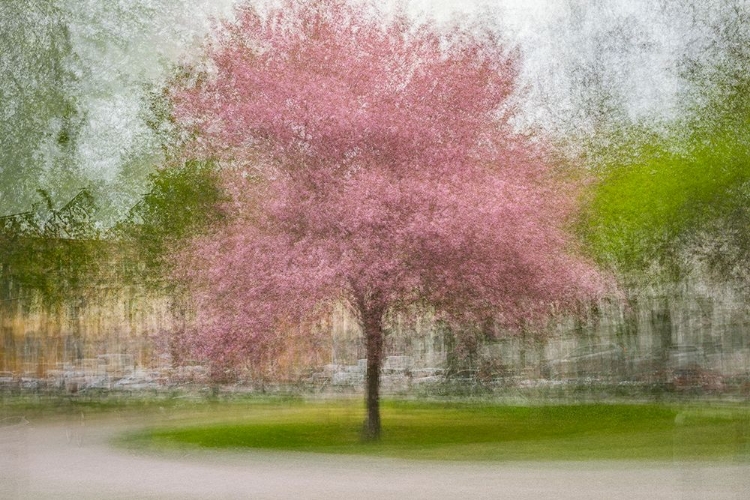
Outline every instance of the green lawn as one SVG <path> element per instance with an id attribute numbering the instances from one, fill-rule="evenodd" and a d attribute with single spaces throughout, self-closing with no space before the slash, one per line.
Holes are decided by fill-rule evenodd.
<path id="1" fill-rule="evenodd" d="M 159 427 L 126 436 L 121 440 L 125 445 L 155 449 L 194 447 L 217 449 L 263 448 L 267 449 L 385 456 L 418 459 L 456 460 L 493 460 L 692 459 L 750 460 L 750 413 L 747 407 L 735 406 L 712 407 L 708 406 L 681 407 L 657 405 L 596 404 L 516 407 L 487 404 L 404 402 L 386 402 L 383 406 L 383 435 L 380 443 L 361 443 L 360 431 L 364 413 L 359 402 L 296 403 L 234 406 L 187 417 L 166 427 Z"/>

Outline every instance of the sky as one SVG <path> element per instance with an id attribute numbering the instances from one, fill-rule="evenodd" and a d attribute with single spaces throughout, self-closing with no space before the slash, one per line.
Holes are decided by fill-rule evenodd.
<path id="1" fill-rule="evenodd" d="M 596 125 L 590 121 L 591 109 L 608 111 L 610 105 L 619 105 L 631 119 L 656 121 L 668 119 L 674 112 L 680 94 L 679 55 L 696 38 L 688 15 L 677 9 L 665 9 L 662 2 L 647 0 L 410 0 L 407 9 L 411 14 L 431 16 L 441 22 L 449 22 L 455 15 L 497 19 L 511 42 L 517 46 L 523 63 L 519 84 L 520 126 L 535 126 L 565 132 L 574 129 L 585 132 Z M 233 0 L 59 0 L 71 13 L 71 41 L 79 59 L 80 106 L 85 118 L 78 142 L 78 158 L 88 177 L 98 182 L 125 186 L 113 195 L 123 197 L 114 203 L 126 208 L 137 197 L 160 146 L 143 119 L 149 85 L 156 88 L 170 74 L 176 63 L 195 54 L 215 19 L 231 15 Z M 385 0 L 386 5 L 396 5 L 401 0 Z M 600 102 L 591 96 L 609 96 Z"/>
<path id="2" fill-rule="evenodd" d="M 98 0 L 76 0 L 78 11 L 85 14 L 76 18 L 72 26 L 73 44 L 87 71 L 82 81 L 85 99 L 81 100 L 87 119 L 81 142 L 81 159 L 93 177 L 110 182 L 117 176 L 119 166 L 126 158 L 152 146 L 150 134 L 142 119 L 143 93 L 144 85 L 161 83 L 175 64 L 196 49 L 211 26 L 213 17 L 231 15 L 231 0 L 176 0 L 113 0 L 109 3 Z"/>
<path id="3" fill-rule="evenodd" d="M 574 83 L 569 73 L 583 67 L 599 67 L 607 80 L 603 84 L 622 92 L 628 112 L 632 118 L 657 117 L 667 118 L 672 115 L 680 87 L 677 64 L 679 58 L 678 53 L 686 42 L 686 35 L 691 28 L 687 19 L 688 12 L 677 16 L 675 10 L 665 11 L 659 1 L 645 0 L 429 0 L 411 0 L 411 12 L 428 13 L 438 20 L 447 21 L 453 16 L 470 16 L 475 14 L 499 20 L 510 40 L 518 46 L 522 54 L 523 70 L 521 77 L 528 120 L 537 126 L 556 119 L 555 115 L 574 112 L 575 102 L 571 102 L 569 94 Z"/>
<path id="4" fill-rule="evenodd" d="M 634 0 L 626 2 L 604 2 L 605 8 L 591 9 L 578 24 L 572 20 L 566 3 L 558 0 L 411 0 L 409 12 L 430 15 L 445 23 L 455 16 L 477 14 L 499 18 L 508 31 L 510 39 L 519 45 L 523 60 L 522 86 L 526 91 L 524 98 L 525 120 L 532 123 L 548 123 L 567 113 L 572 114 L 576 105 L 567 94 L 574 83 L 566 72 L 575 65 L 604 65 L 610 80 L 604 84 L 622 91 L 630 114 L 637 117 L 668 114 L 679 86 L 670 49 L 679 41 L 678 29 L 666 29 L 654 14 L 653 2 Z M 92 4 L 88 10 L 91 14 L 74 27 L 75 39 L 87 64 L 91 67 L 87 84 L 85 105 L 88 121 L 82 143 L 81 157 L 93 176 L 109 181 L 114 178 L 123 159 L 149 142 L 149 134 L 139 117 L 143 82 L 162 80 L 174 63 L 194 49 L 210 27 L 212 17 L 230 15 L 233 0 L 181 0 L 179 8 L 157 9 L 150 13 L 153 19 L 110 25 L 112 13 L 97 7 L 98 0 L 80 0 Z M 600 38 L 609 30 L 617 28 L 618 23 L 631 27 L 644 50 L 631 53 L 621 47 L 602 46 Z M 91 41 L 97 36 L 91 26 L 101 26 L 127 41 L 124 46 L 102 46 Z M 159 0 L 136 0 L 130 3 L 148 7 Z"/>

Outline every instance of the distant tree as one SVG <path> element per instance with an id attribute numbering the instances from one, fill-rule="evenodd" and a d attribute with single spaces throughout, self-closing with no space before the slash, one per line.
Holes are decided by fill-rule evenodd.
<path id="1" fill-rule="evenodd" d="M 599 179 L 592 192 L 583 227 L 590 248 L 600 261 L 616 268 L 626 275 L 673 280 L 680 278 L 705 261 L 720 279 L 748 279 L 750 266 L 750 214 L 747 207 L 750 196 L 750 97 L 750 11 L 746 2 L 731 0 L 703 4 L 687 0 L 673 4 L 669 8 L 696 11 L 689 52 L 683 53 L 680 65 L 686 85 L 679 117 L 674 120 L 663 134 L 644 134 L 636 127 L 612 141 L 621 154 L 617 158 L 600 156 L 598 168 Z"/>
<path id="2" fill-rule="evenodd" d="M 162 168 L 150 175 L 148 185 L 150 189 L 112 230 L 120 244 L 120 253 L 125 262 L 125 280 L 162 287 L 174 284 L 170 278 L 171 252 L 183 242 L 196 234 L 221 223 L 225 219 L 221 204 L 226 198 L 221 188 L 217 171 L 212 162 L 188 161 L 180 165 Z"/>
<path id="3" fill-rule="evenodd" d="M 92 218 L 97 207 L 92 196 L 87 190 L 83 190 L 58 209 L 47 192 L 39 191 L 40 201 L 33 205 L 30 210 L 0 218 L 0 282 L 2 286 L 2 300 L 8 301 L 41 299 L 43 306 L 54 308 L 65 302 L 76 303 L 93 288 L 94 284 L 98 282 L 101 266 L 106 264 L 106 249 Z"/>
<path id="4" fill-rule="evenodd" d="M 97 198 L 97 218 L 106 225 L 114 224 L 139 198 L 155 166 L 163 162 L 161 147 L 164 140 L 157 117 L 149 109 L 151 89 L 160 89 L 180 54 L 207 31 L 210 16 L 221 12 L 232 0 L 169 0 L 18 0 L 0 2 L 0 142 L 0 216 L 26 211 L 36 200 L 36 189 L 44 189 L 58 207 L 85 187 Z"/>
<path id="5" fill-rule="evenodd" d="M 367 354 L 365 438 L 377 439 L 380 433 L 379 390 L 387 314 L 413 304 L 428 304 L 451 322 L 473 324 L 488 319 L 512 327 L 549 312 L 552 307 L 569 308 L 602 290 L 600 276 L 585 262 L 570 255 L 573 245 L 562 229 L 575 201 L 573 185 L 555 184 L 548 163 L 528 139 L 511 133 L 508 102 L 517 73 L 517 58 L 493 31 L 479 24 L 442 30 L 433 24 L 415 24 L 403 15 L 381 18 L 370 4 L 326 0 L 308 4 L 287 1 L 261 15 L 247 4 L 236 11 L 236 21 L 224 24 L 206 53 L 206 72 L 194 71 L 195 78 L 173 89 L 177 120 L 196 135 L 185 156 L 214 158 L 224 165 L 220 175 L 232 201 L 225 206 L 232 219 L 221 230 L 196 240 L 180 257 L 184 275 L 191 280 L 198 309 L 196 345 L 204 356 L 223 366 L 259 360 L 283 332 L 307 324 L 336 303 L 346 303 L 363 328 Z"/>
<path id="6" fill-rule="evenodd" d="M 28 209 L 36 200 L 36 189 L 45 188 L 58 203 L 70 198 L 85 184 L 77 170 L 77 148 L 83 117 L 79 107 L 77 64 L 65 11 L 57 1 L 45 0 L 20 0 L 0 3 L 0 100 L 3 104 L 0 113 L 0 215 L 15 213 Z"/>
<path id="7" fill-rule="evenodd" d="M 743 0 L 723 0 L 706 4 L 683 1 L 694 10 L 696 31 L 704 34 L 703 49 L 682 58 L 683 75 L 690 84 L 685 99 L 688 104 L 687 117 L 679 126 L 683 140 L 693 147 L 696 167 L 712 176 L 698 200 L 690 206 L 695 219 L 694 229 L 684 243 L 721 279 L 737 279 L 750 285 L 750 151 L 747 146 L 750 142 L 750 4 Z"/>

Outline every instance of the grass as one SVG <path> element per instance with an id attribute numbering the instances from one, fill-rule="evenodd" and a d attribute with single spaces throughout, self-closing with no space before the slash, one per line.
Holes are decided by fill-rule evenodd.
<path id="1" fill-rule="evenodd" d="M 676 407 L 660 405 L 596 404 L 516 407 L 488 404 L 411 402 L 393 401 L 384 403 L 382 410 L 383 430 L 382 440 L 377 443 L 361 443 L 360 433 L 364 412 L 359 403 L 338 401 L 319 403 L 288 402 L 281 404 L 230 406 L 191 416 L 179 421 L 125 436 L 122 444 L 149 449 L 201 448 L 216 449 L 246 449 L 251 448 L 381 456 L 415 459 L 491 461 L 528 460 L 691 460 L 750 460 L 750 410 L 741 406 L 713 407 L 708 406 Z"/>

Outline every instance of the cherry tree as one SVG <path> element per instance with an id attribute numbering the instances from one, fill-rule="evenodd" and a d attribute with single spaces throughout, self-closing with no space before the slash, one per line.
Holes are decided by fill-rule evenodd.
<path id="1" fill-rule="evenodd" d="M 601 292 L 602 280 L 592 267 L 570 253 L 574 245 L 562 229 L 574 205 L 572 185 L 552 184 L 553 175 L 541 149 L 525 137 L 514 135 L 507 121 L 519 60 L 493 29 L 480 25 L 444 27 L 429 23 L 416 23 L 401 15 L 381 15 L 371 4 L 326 0 L 305 4 L 289 0 L 260 14 L 248 5 L 237 9 L 235 20 L 223 24 L 206 50 L 205 65 L 171 89 L 176 119 L 192 136 L 184 155 L 215 159 L 223 166 L 220 174 L 233 201 L 227 207 L 233 218 L 212 234 L 196 237 L 182 257 L 186 276 L 191 280 L 197 305 L 196 348 L 215 363 L 228 365 L 256 360 L 280 341 L 281 332 L 302 331 L 335 304 L 346 304 L 362 325 L 367 352 L 365 438 L 378 439 L 380 432 L 379 393 L 385 322 L 389 313 L 417 304 L 429 305 L 447 320 L 462 324 L 490 320 L 510 328 L 551 311 L 574 307 L 580 300 Z"/>

